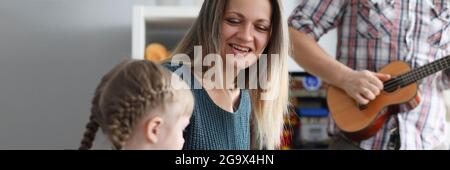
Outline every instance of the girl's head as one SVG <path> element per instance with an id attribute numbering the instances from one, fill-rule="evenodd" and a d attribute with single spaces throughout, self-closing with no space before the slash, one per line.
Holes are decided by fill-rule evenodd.
<path id="1" fill-rule="evenodd" d="M 232 68 L 242 71 L 249 72 L 251 66 L 255 66 L 258 60 L 262 60 L 260 54 L 266 55 L 267 64 L 258 66 L 257 75 L 267 74 L 267 83 L 270 87 L 259 87 L 251 90 L 253 113 L 254 128 L 255 138 L 253 143 L 258 145 L 257 147 L 271 149 L 277 148 L 280 143 L 280 138 L 283 127 L 283 115 L 287 113 L 288 97 L 288 76 L 287 59 L 289 51 L 289 43 L 287 22 L 284 17 L 282 4 L 282 0 L 205 0 L 197 20 L 173 53 L 174 55 L 181 54 L 187 54 L 195 64 L 198 64 L 199 58 L 211 54 L 219 54 L 226 68 Z M 194 54 L 195 46 L 201 46 L 203 56 L 197 56 L 198 52 Z M 235 54 L 228 63 L 226 54 Z M 265 96 L 273 99 L 266 100 Z M 199 60 L 203 62 L 203 57 Z"/>
<path id="2" fill-rule="evenodd" d="M 93 143 L 98 128 L 101 128 L 116 149 L 181 149 L 184 143 L 182 132 L 188 124 L 193 108 L 193 97 L 187 85 L 180 79 L 162 67 L 149 61 L 128 60 L 120 64 L 103 77 L 99 85 L 96 90 L 92 103 L 91 114 L 89 122 L 81 144 L 80 149 L 90 149 Z M 174 89 L 173 83 L 180 83 L 186 88 Z"/>

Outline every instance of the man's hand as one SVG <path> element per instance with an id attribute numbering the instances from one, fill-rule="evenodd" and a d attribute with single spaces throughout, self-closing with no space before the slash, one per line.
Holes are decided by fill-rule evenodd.
<path id="1" fill-rule="evenodd" d="M 343 89 L 348 95 L 356 100 L 359 104 L 366 105 L 371 101 L 376 99 L 376 98 L 381 92 L 384 88 L 383 82 L 388 81 L 392 77 L 386 74 L 376 73 L 365 70 L 366 71 L 351 71 L 346 73 L 343 77 L 343 79 L 339 85 L 341 89 Z"/>

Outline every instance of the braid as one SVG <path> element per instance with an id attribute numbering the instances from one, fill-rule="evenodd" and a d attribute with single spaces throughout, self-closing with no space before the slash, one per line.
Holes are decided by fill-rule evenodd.
<path id="1" fill-rule="evenodd" d="M 86 126 L 86 130 L 84 134 L 84 136 L 81 142 L 81 147 L 80 145 L 79 150 L 88 150 L 92 147 L 94 139 L 95 139 L 96 132 L 97 132 L 99 128 L 99 125 L 95 120 L 94 114 L 90 116 L 90 120 L 89 122 Z"/>
<path id="2" fill-rule="evenodd" d="M 80 150 L 86 150 L 92 147 L 96 132 L 98 131 L 99 127 L 105 132 L 114 148 L 118 150 L 123 149 L 125 142 L 131 137 L 133 128 L 146 113 L 148 109 L 162 105 L 174 95 L 172 87 L 170 83 L 171 73 L 162 67 L 147 61 L 137 61 L 131 60 L 122 63 L 104 76 L 100 84 L 97 88 L 92 104 L 90 120 L 86 127 L 85 133 L 81 142 Z"/>
<path id="3" fill-rule="evenodd" d="M 134 96 L 129 96 L 125 101 L 121 102 L 122 104 L 120 108 L 116 108 L 116 114 L 111 115 L 112 119 L 109 127 L 109 131 L 111 135 L 111 139 L 114 149 L 118 150 L 122 149 L 124 145 L 126 140 L 128 140 L 132 133 L 132 129 L 138 121 L 138 119 L 142 117 L 150 103 L 157 103 L 157 101 L 162 101 L 168 96 L 173 95 L 171 89 L 164 89 L 156 91 L 152 90 L 141 89 L 141 94 Z"/>
<path id="4" fill-rule="evenodd" d="M 96 133 L 98 131 L 99 127 L 99 123 L 96 119 L 100 112 L 98 105 L 101 93 L 102 86 L 106 83 L 103 80 L 102 82 L 96 91 L 96 94 L 92 102 L 91 115 L 88 123 L 86 126 L 86 130 L 83 136 L 79 150 L 87 150 L 91 149 L 92 146 L 95 139 Z"/>
<path id="5" fill-rule="evenodd" d="M 124 137 L 123 137 L 121 129 L 123 129 L 121 125 L 120 117 L 115 119 L 114 118 L 109 128 L 110 138 L 112 143 L 114 147 L 114 149 L 118 150 L 122 149 L 124 142 Z"/>
<path id="6" fill-rule="evenodd" d="M 86 126 L 86 130 L 83 136 L 79 150 L 88 150 L 92 148 L 93 143 L 95 139 L 95 137 L 100 125 L 97 119 L 101 112 L 99 106 L 100 100 L 104 87 L 108 82 L 110 78 L 113 73 L 109 73 L 103 77 L 98 87 L 96 88 L 95 95 L 92 101 L 91 114 L 88 124 Z"/>
<path id="7" fill-rule="evenodd" d="M 109 129 L 110 137 L 112 144 L 116 150 L 121 150 L 125 144 L 126 141 L 130 138 L 132 131 L 132 127 L 127 124 L 129 123 L 124 123 L 128 121 L 124 119 L 114 119 L 112 125 L 110 125 Z"/>

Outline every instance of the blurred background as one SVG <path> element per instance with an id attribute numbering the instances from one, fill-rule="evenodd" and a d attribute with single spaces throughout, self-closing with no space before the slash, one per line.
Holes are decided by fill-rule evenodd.
<path id="1" fill-rule="evenodd" d="M 115 65 L 126 58 L 130 58 L 132 54 L 132 44 L 133 6 L 137 5 L 154 7 L 170 5 L 189 6 L 195 6 L 199 4 L 199 0 L 164 1 L 146 0 L 1 0 L 0 2 L 0 149 L 76 149 L 81 139 L 84 128 L 90 114 L 91 99 L 95 88 L 104 74 Z M 336 32 L 332 31 L 321 40 L 321 44 L 330 54 L 334 55 L 336 38 Z M 108 144 L 101 134 L 94 148 L 103 149 L 108 149 Z M 286 14 L 290 13 L 297 3 L 297 0 L 285 0 L 286 6 Z M 301 68 L 290 62 L 292 72 L 301 72 Z"/>

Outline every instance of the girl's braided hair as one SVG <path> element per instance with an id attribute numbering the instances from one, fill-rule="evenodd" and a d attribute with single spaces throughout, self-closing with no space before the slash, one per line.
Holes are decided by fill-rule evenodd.
<path id="1" fill-rule="evenodd" d="M 167 70 L 161 66 L 149 61 L 141 60 L 128 60 L 118 65 L 103 77 L 95 92 L 92 102 L 91 114 L 79 150 L 87 150 L 91 148 L 97 132 L 100 127 L 106 133 L 115 149 L 122 149 L 124 143 L 130 136 L 133 128 L 144 115 L 148 112 L 150 108 L 154 108 L 157 106 L 162 106 L 173 100 L 174 90 L 170 84 L 172 74 Z"/>

